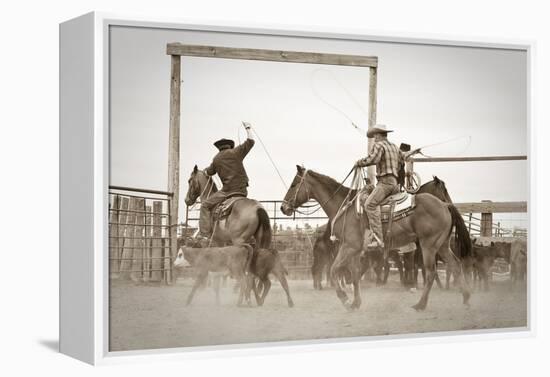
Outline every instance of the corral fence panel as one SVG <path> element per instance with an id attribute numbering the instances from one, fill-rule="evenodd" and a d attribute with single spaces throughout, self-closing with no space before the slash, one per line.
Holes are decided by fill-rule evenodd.
<path id="1" fill-rule="evenodd" d="M 171 253 L 171 232 L 176 230 L 170 225 L 170 215 L 172 194 L 168 192 L 116 186 L 109 186 L 109 275 L 111 279 L 130 280 L 137 282 L 171 282 L 173 277 L 172 266 L 173 257 Z"/>

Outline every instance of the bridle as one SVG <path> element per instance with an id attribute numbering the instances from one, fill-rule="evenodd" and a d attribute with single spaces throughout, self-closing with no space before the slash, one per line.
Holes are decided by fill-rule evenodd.
<path id="1" fill-rule="evenodd" d="M 293 211 L 297 211 L 297 207 L 313 207 L 317 205 L 306 206 L 302 205 L 302 206 L 297 206 L 296 204 L 298 195 L 305 181 L 306 176 L 309 170 L 305 169 L 303 173 L 300 177 L 300 182 L 296 185 L 298 186 L 295 192 L 294 199 L 293 197 L 292 201 L 283 200 L 283 203 L 289 205 Z M 304 203 L 308 202 L 310 199 L 310 195 L 309 190 L 307 184 L 305 187 L 307 197 Z"/>
<path id="2" fill-rule="evenodd" d="M 355 170 L 354 166 L 341 182 L 338 187 L 324 203 L 320 203 L 309 205 L 302 205 L 298 207 L 307 208 L 316 208 L 308 212 L 299 211 L 296 205 L 297 197 L 301 188 L 301 187 L 305 180 L 306 176 L 309 171 L 308 169 L 305 169 L 303 174 L 299 177 L 301 178 L 292 201 L 283 200 L 283 204 L 287 204 L 292 210 L 306 216 L 310 216 L 318 211 L 325 205 L 332 200 L 341 188 L 344 187 L 344 183 Z M 307 185 L 305 185 L 307 197 L 305 203 L 311 200 L 309 190 Z"/>
<path id="3" fill-rule="evenodd" d="M 196 173 L 196 174 L 200 172 L 201 173 L 205 174 L 207 176 L 207 180 L 205 185 L 203 189 L 198 196 L 194 199 L 194 203 L 195 205 L 198 198 L 202 198 L 208 188 L 209 188 L 208 192 L 206 197 L 209 197 L 211 193 L 214 186 L 214 182 L 211 176 L 210 176 L 202 171 L 200 171 Z M 196 184 L 193 180 L 193 186 L 197 185 Z"/>

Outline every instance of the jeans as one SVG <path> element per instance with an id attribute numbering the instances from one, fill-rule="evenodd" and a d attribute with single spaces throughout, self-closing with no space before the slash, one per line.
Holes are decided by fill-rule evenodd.
<path id="1" fill-rule="evenodd" d="M 232 196 L 237 193 L 247 196 L 247 188 L 243 188 L 233 192 L 227 192 L 222 190 L 218 191 L 213 194 L 208 198 L 201 203 L 199 225 L 200 231 L 202 235 L 206 236 L 210 236 L 213 230 L 212 217 L 212 210 L 224 201 L 230 196 Z"/>
<path id="2" fill-rule="evenodd" d="M 380 241 L 384 241 L 382 227 L 380 211 L 379 205 L 389 196 L 398 192 L 399 188 L 396 178 L 390 175 L 385 175 L 387 176 L 379 177 L 378 182 L 375 188 L 366 200 L 365 203 L 365 209 L 369 222 L 370 228 Z"/>

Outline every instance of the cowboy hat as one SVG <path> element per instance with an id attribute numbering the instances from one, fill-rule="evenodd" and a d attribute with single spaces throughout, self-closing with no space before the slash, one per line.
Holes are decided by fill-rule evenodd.
<path id="1" fill-rule="evenodd" d="M 367 133 L 367 137 L 370 138 L 374 137 L 374 135 L 379 134 L 386 134 L 390 132 L 393 132 L 393 130 L 389 130 L 385 127 L 387 126 L 382 124 L 378 124 L 368 129 Z"/>
<path id="2" fill-rule="evenodd" d="M 214 146 L 215 146 L 219 149 L 220 149 L 224 146 L 229 146 L 230 148 L 234 148 L 235 142 L 232 140 L 223 138 L 219 140 L 215 142 L 214 141 Z"/>

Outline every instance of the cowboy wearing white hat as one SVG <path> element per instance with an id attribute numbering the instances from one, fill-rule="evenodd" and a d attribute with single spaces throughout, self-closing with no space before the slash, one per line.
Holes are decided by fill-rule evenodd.
<path id="1" fill-rule="evenodd" d="M 216 192 L 206 199 L 201 205 L 199 225 L 200 231 L 199 237 L 210 237 L 212 230 L 212 224 L 211 213 L 212 209 L 229 197 L 237 195 L 247 196 L 248 178 L 246 171 L 243 164 L 244 159 L 254 145 L 254 142 L 250 123 L 242 122 L 247 132 L 247 139 L 241 144 L 236 147 L 233 140 L 225 139 L 218 140 L 214 144 L 219 151 L 214 158 L 210 166 L 204 170 L 210 176 L 218 174 L 222 182 L 223 186 L 221 190 Z"/>
<path id="2" fill-rule="evenodd" d="M 374 138 L 375 142 L 368 156 L 357 161 L 355 167 L 363 167 L 372 165 L 376 165 L 376 173 L 378 182 L 375 188 L 365 202 L 365 211 L 369 220 L 370 227 L 374 235 L 374 240 L 366 246 L 369 247 L 384 247 L 383 236 L 379 205 L 389 196 L 399 191 L 398 180 L 398 173 L 400 157 L 400 153 L 398 147 L 387 139 L 387 134 L 394 131 L 387 129 L 385 125 L 378 124 L 368 130 L 367 135 L 368 138 Z"/>

